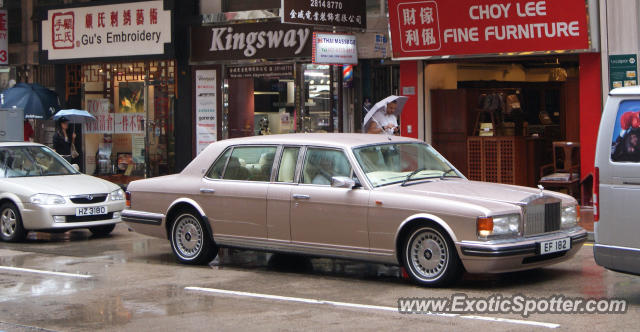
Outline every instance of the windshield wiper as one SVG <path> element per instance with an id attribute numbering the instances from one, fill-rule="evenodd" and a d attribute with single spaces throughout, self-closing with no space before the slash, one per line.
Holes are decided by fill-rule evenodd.
<path id="1" fill-rule="evenodd" d="M 421 168 L 414 170 L 414 171 L 407 175 L 401 184 L 402 187 L 406 186 L 406 184 L 411 178 L 412 177 L 418 173 L 422 171 L 426 170 L 426 168 Z"/>
<path id="2" fill-rule="evenodd" d="M 452 168 L 450 168 L 450 169 L 442 173 L 441 177 L 440 175 L 440 180 L 444 180 L 445 176 L 450 173 L 456 171 Z"/>

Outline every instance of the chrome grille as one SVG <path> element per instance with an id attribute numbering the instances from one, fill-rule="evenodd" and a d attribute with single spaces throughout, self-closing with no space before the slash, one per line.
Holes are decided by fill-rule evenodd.
<path id="1" fill-rule="evenodd" d="M 527 236 L 556 231 L 560 229 L 561 221 L 561 202 L 550 202 L 543 204 L 528 204 L 525 209 L 524 235 Z"/>
<path id="2" fill-rule="evenodd" d="M 80 204 L 90 204 L 104 202 L 106 199 L 108 195 L 106 194 L 88 194 L 86 195 L 79 195 L 71 196 L 70 199 L 73 203 Z"/>

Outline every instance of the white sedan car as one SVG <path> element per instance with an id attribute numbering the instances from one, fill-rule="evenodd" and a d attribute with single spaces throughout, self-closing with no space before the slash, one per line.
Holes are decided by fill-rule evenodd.
<path id="1" fill-rule="evenodd" d="M 107 181 L 83 174 L 52 150 L 42 144 L 9 142 L 11 143 L 0 143 L 0 238 L 4 241 L 18 242 L 24 239 L 29 231 L 62 232 L 72 229 L 87 228 L 95 235 L 105 235 L 110 233 L 121 219 L 121 213 L 125 206 L 125 194 L 118 186 Z"/>

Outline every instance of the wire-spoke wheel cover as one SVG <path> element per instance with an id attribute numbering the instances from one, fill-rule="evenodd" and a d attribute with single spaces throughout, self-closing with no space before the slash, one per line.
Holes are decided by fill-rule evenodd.
<path id="1" fill-rule="evenodd" d="M 195 259 L 199 254 L 202 251 L 204 239 L 204 233 L 201 224 L 198 219 L 191 215 L 183 215 L 178 218 L 173 227 L 172 234 L 172 241 L 177 254 L 186 260 Z"/>
<path id="2" fill-rule="evenodd" d="M 440 233 L 431 229 L 424 228 L 415 232 L 411 237 L 407 247 L 407 256 L 410 266 L 417 278 L 426 281 L 432 281 L 438 279 L 445 271 L 449 262 L 449 254 L 446 241 Z"/>

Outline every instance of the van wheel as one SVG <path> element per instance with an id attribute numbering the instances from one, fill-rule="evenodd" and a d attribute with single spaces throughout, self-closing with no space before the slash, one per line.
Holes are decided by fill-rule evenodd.
<path id="1" fill-rule="evenodd" d="M 218 250 L 204 226 L 203 221 L 195 211 L 188 210 L 178 212 L 172 223 L 170 235 L 170 241 L 172 249 L 178 261 L 185 264 L 195 265 L 206 264 L 215 258 Z"/>
<path id="2" fill-rule="evenodd" d="M 458 280 L 462 272 L 462 266 L 455 247 L 452 241 L 440 227 L 428 226 L 419 226 L 409 233 L 404 245 L 402 254 L 403 264 L 408 274 L 415 283 L 425 286 L 438 287 L 447 286 Z"/>
<path id="3" fill-rule="evenodd" d="M 24 228 L 22 221 L 21 216 L 18 209 L 14 204 L 10 203 L 5 203 L 0 206 L 0 237 L 3 241 L 14 242 L 21 242 L 26 238 L 27 232 Z"/>

